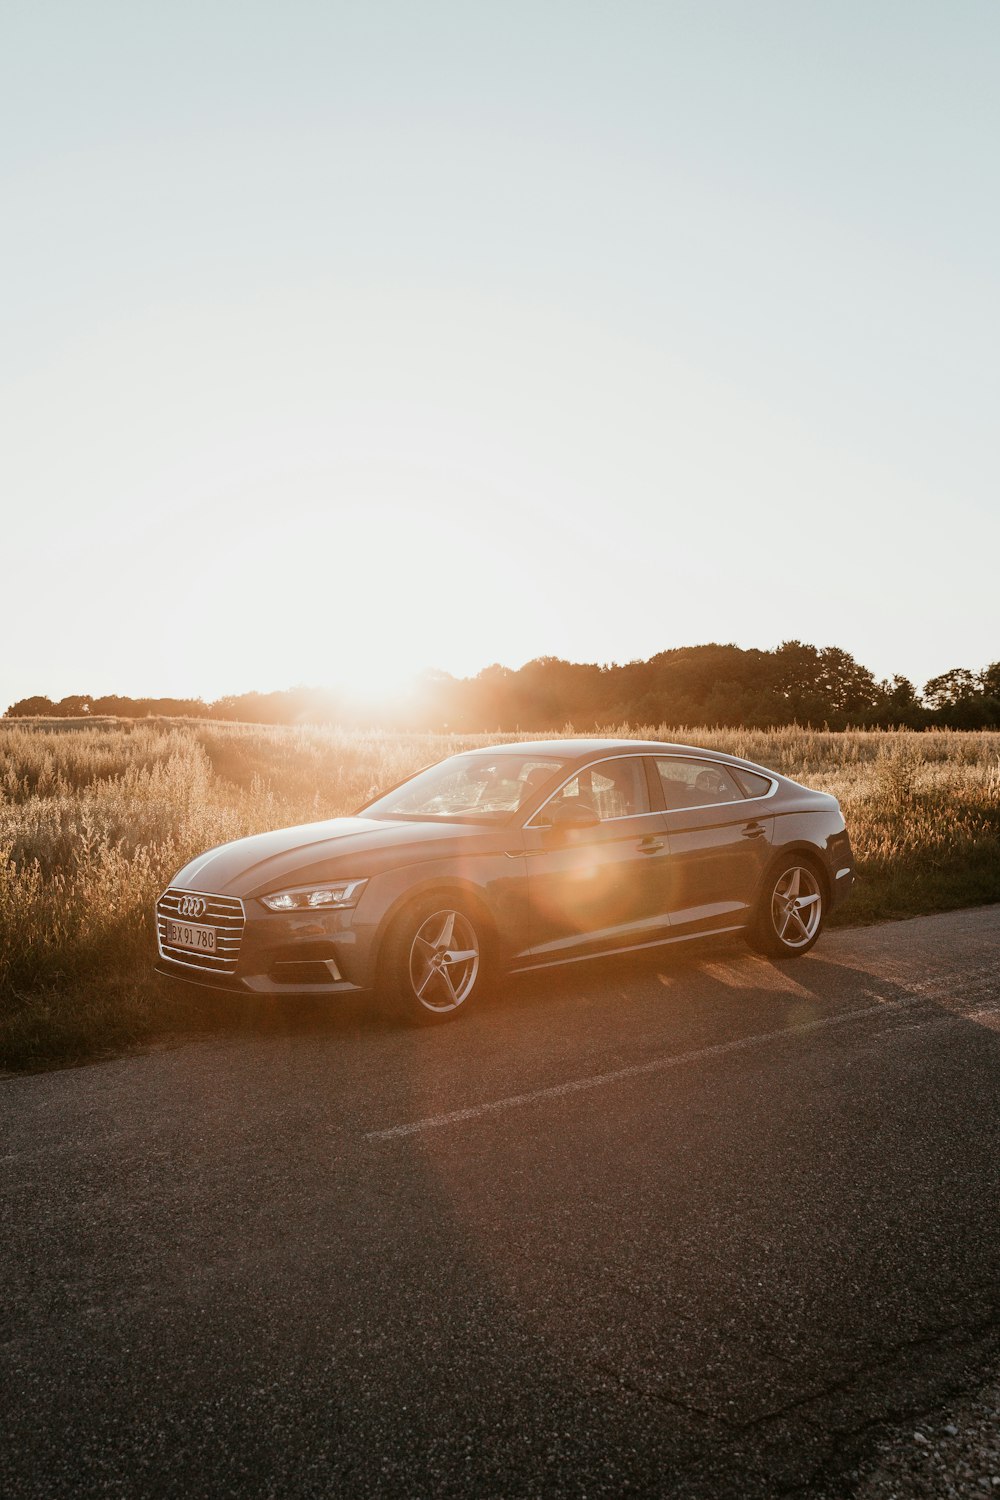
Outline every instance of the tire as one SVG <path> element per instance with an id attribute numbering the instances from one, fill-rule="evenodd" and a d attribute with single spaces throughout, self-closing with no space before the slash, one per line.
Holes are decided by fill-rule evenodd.
<path id="1" fill-rule="evenodd" d="M 380 988 L 393 1014 L 414 1024 L 437 1024 L 457 1018 L 486 990 L 488 974 L 488 937 L 486 923 L 469 905 L 445 893 L 414 904 L 397 918 L 387 941 Z"/>
<path id="2" fill-rule="evenodd" d="M 754 951 L 773 957 L 794 958 L 807 953 L 819 939 L 825 915 L 826 898 L 821 874 L 808 856 L 791 854 L 773 867 L 764 880 L 746 937 Z"/>

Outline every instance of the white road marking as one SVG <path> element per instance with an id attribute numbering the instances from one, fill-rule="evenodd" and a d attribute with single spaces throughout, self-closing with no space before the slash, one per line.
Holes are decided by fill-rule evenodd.
<path id="1" fill-rule="evenodd" d="M 364 1139 L 374 1141 L 401 1138 L 520 1107 L 543 1100 L 554 1099 L 631 1078 L 658 1073 L 706 1059 L 766 1045 L 772 1042 L 878 1015 L 886 1015 L 929 1000 L 933 991 L 950 988 L 953 983 L 967 982 L 977 971 L 941 977 L 913 986 L 910 993 L 902 998 L 880 999 L 872 1005 L 745 1037 L 579 1079 L 569 1081 L 451 1111 L 412 1122 L 366 1132 Z M 962 1012 L 955 1012 L 951 1020 L 970 1019 Z"/>

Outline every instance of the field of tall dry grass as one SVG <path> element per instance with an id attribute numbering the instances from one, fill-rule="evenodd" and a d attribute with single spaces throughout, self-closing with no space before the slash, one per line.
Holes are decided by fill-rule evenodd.
<path id="1" fill-rule="evenodd" d="M 170 1032 L 191 1020 L 191 1009 L 152 977 L 152 904 L 175 870 L 200 850 L 245 834 L 348 812 L 382 788 L 448 753 L 503 737 L 348 732 L 324 727 L 278 728 L 196 721 L 24 721 L 0 722 L 0 1062 L 8 1068 L 74 1060 Z M 828 732 L 790 728 L 770 732 L 625 725 L 606 733 L 700 744 L 747 757 L 839 797 L 858 858 L 859 884 L 837 922 L 866 922 L 1000 899 L 1000 732 Z"/>

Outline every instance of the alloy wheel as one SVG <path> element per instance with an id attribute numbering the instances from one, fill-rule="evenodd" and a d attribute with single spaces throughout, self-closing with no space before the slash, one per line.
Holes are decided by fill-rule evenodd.
<path id="1" fill-rule="evenodd" d="M 452 908 L 434 912 L 422 922 L 411 942 L 408 967 L 410 983 L 415 997 L 428 1011 L 441 1012 L 454 1010 L 461 1006 L 473 989 L 479 971 L 481 954 L 475 929 L 464 914 Z"/>
<path id="2" fill-rule="evenodd" d="M 799 949 L 811 943 L 817 933 L 822 917 L 822 895 L 817 877 L 807 866 L 793 866 L 783 872 L 774 889 L 771 902 L 771 914 L 774 931 L 780 943 L 786 948 Z"/>

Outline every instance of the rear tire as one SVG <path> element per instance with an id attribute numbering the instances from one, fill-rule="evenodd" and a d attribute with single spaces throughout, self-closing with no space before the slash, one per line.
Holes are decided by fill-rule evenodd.
<path id="1" fill-rule="evenodd" d="M 802 956 L 814 946 L 822 930 L 826 901 L 822 877 L 807 856 L 791 854 L 773 867 L 764 880 L 746 937 L 749 944 L 755 951 L 773 957 L 792 958 Z"/>
<path id="2" fill-rule="evenodd" d="M 402 913 L 392 928 L 386 946 L 380 989 L 394 1015 L 413 1024 L 436 1024 L 455 1019 L 483 994 L 488 984 L 487 924 L 471 907 L 449 895 L 425 898 Z"/>

